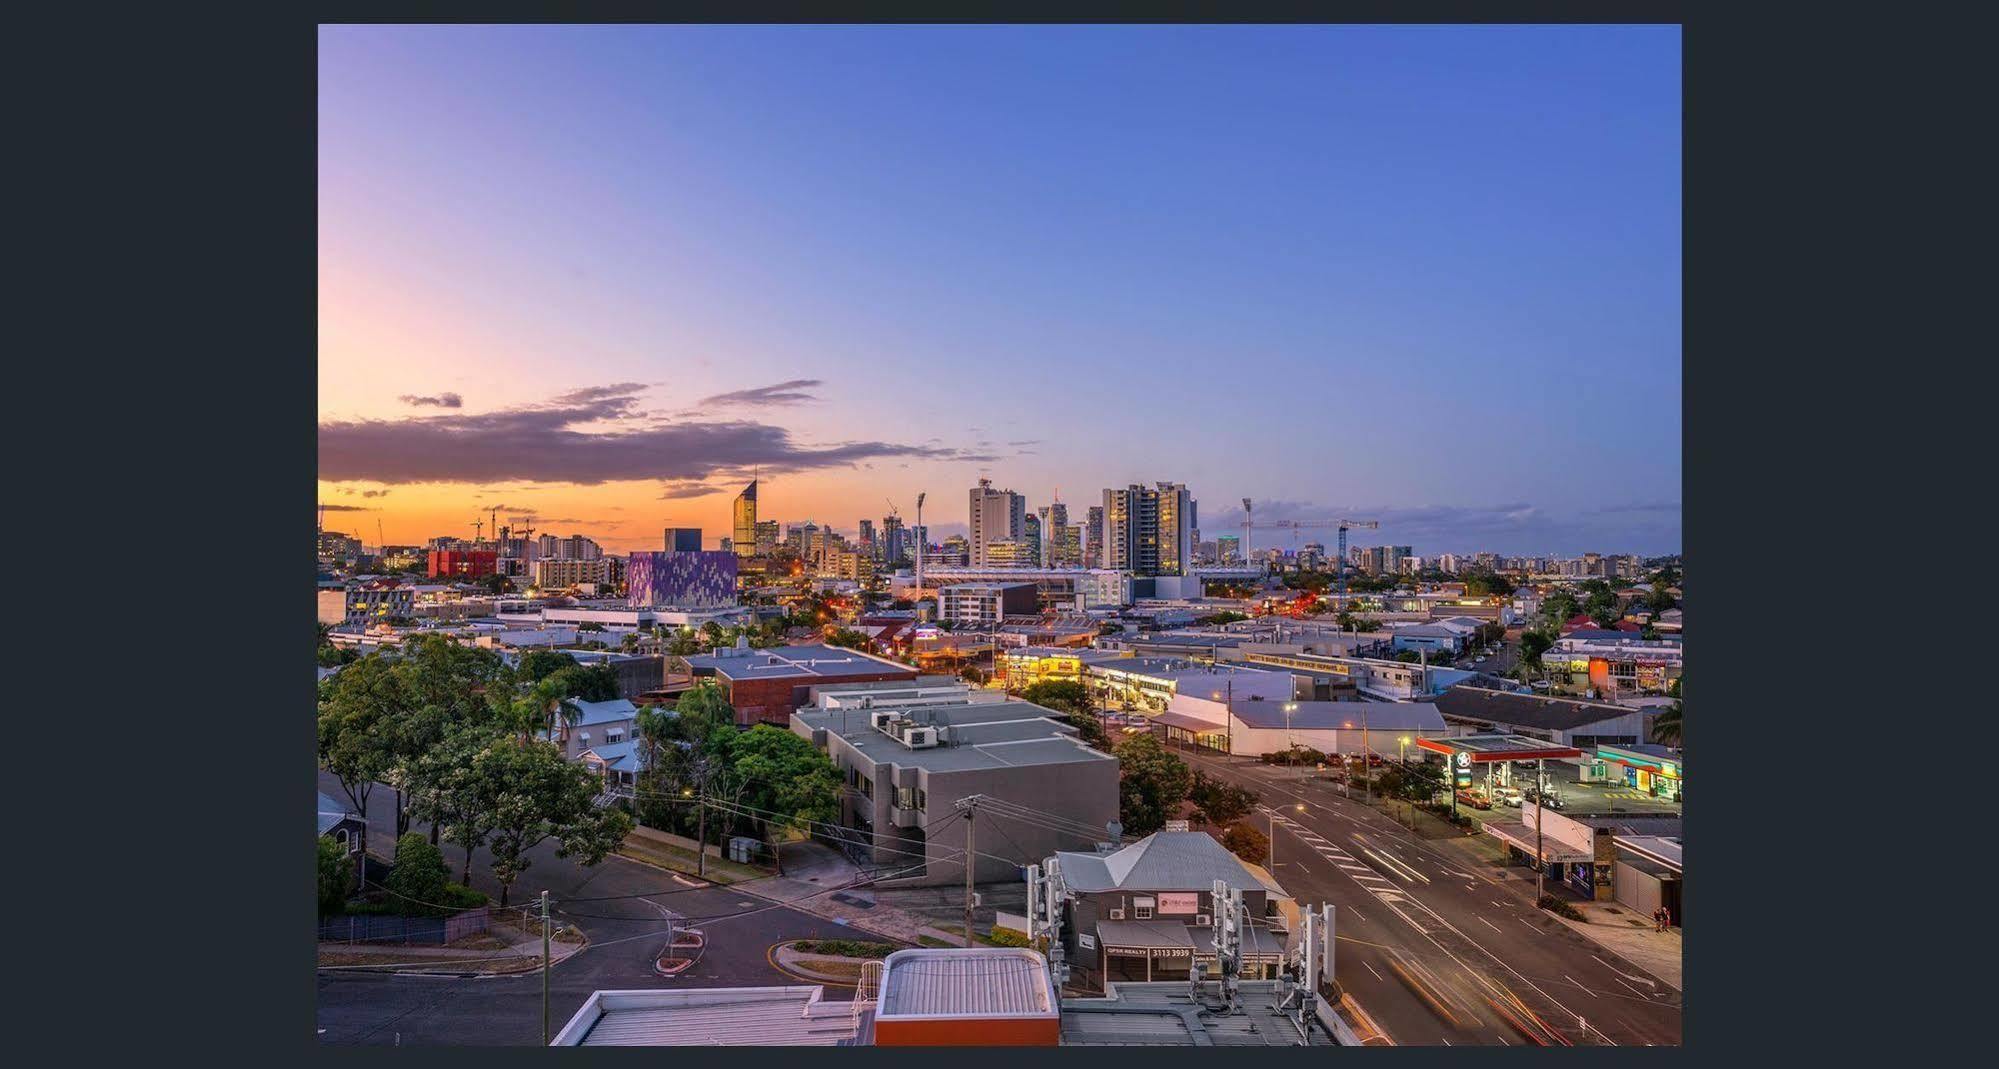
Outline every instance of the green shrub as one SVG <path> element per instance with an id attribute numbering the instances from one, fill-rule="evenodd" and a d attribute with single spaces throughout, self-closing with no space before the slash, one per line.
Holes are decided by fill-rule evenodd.
<path id="1" fill-rule="evenodd" d="M 1027 947 L 1031 944 L 1026 934 L 1010 928 L 996 926 L 991 929 L 988 941 L 991 945 L 1001 947 Z"/>
<path id="2" fill-rule="evenodd" d="M 441 851 L 420 834 L 411 831 L 397 841 L 394 866 L 383 884 L 401 909 L 413 915 L 448 912 L 450 907 L 444 901 L 448 879 L 448 871 Z"/>
<path id="3" fill-rule="evenodd" d="M 322 915 L 336 915 L 341 914 L 354 889 L 355 879 L 355 863 L 344 848 L 333 840 L 322 837 L 318 840 L 317 866 L 318 899 L 319 911 Z"/>
<path id="4" fill-rule="evenodd" d="M 1581 911 L 1568 901 L 1552 894 L 1544 894 L 1537 900 L 1537 906 L 1569 919 L 1580 921 L 1585 919 Z"/>
<path id="5" fill-rule="evenodd" d="M 800 940 L 793 943 L 793 948 L 803 953 L 840 957 L 875 959 L 885 958 L 897 949 L 893 944 L 853 940 L 829 939 L 825 940 Z"/>

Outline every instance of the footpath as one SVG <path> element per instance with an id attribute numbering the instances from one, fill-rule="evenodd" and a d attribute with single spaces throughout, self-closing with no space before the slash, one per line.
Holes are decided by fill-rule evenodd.
<path id="1" fill-rule="evenodd" d="M 527 933 L 497 925 L 488 932 L 496 946 L 460 947 L 390 944 L 320 942 L 318 949 L 319 967 L 368 966 L 354 971 L 408 972 L 459 976 L 468 974 L 501 975 L 539 969 L 543 944 L 539 933 Z M 559 964 L 588 945 L 572 930 L 565 930 L 564 937 L 551 942 L 551 964 Z"/>
<path id="2" fill-rule="evenodd" d="M 1620 903 L 1583 901 L 1563 896 L 1585 916 L 1583 921 L 1570 920 L 1548 911 L 1543 912 L 1678 991 L 1682 990 L 1682 931 L 1676 927 L 1659 933 L 1650 919 Z M 1446 850 L 1461 858 L 1469 868 L 1531 905 L 1534 901 L 1536 880 L 1532 872 L 1511 862 L 1505 849 L 1485 835 L 1428 841 L 1431 848 Z"/>

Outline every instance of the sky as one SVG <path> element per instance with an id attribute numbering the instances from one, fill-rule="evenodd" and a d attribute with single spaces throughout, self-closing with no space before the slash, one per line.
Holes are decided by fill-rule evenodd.
<path id="1" fill-rule="evenodd" d="M 1417 553 L 1678 552 L 1681 526 L 1681 53 L 1678 27 L 1096 27 L 338 26 L 319 31 L 319 495 L 327 527 L 395 545 L 472 532 L 475 517 L 593 536 L 612 551 L 659 548 L 662 526 L 702 526 L 709 545 L 728 532 L 730 498 L 760 471 L 762 518 L 854 528 L 895 508 L 911 523 L 919 491 L 934 538 L 965 529 L 968 490 L 982 475 L 1042 506 L 1059 495 L 1076 523 L 1106 487 L 1183 481 L 1199 501 L 1203 538 L 1239 533 L 1245 496 L 1260 519 L 1377 518 L 1356 544 L 1411 544 Z M 1330 542 L 1330 532 L 1254 532 L 1255 546 Z"/>

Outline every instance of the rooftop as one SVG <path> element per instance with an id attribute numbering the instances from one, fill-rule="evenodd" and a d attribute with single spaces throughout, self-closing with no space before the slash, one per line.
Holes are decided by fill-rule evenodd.
<path id="1" fill-rule="evenodd" d="M 891 954 L 885 960 L 875 1021 L 892 1021 L 899 1018 L 972 1017 L 1052 1017 L 1058 1013 L 1059 1001 L 1044 958 L 1037 952 L 1026 948 L 966 948 L 958 949 L 906 949 Z"/>
<path id="2" fill-rule="evenodd" d="M 593 702 L 571 699 L 581 712 L 573 725 L 580 728 L 635 719 L 638 710 L 631 700 L 620 698 L 602 702 Z"/>
<path id="3" fill-rule="evenodd" d="M 850 1003 L 823 1001 L 823 988 L 816 986 L 681 990 L 659 989 L 596 991 L 552 1040 L 551 1046 L 676 1046 L 717 1045 L 836 1046 L 855 1034 L 855 1020 Z"/>
<path id="4" fill-rule="evenodd" d="M 1212 999 L 1196 1004 L 1187 982 L 1109 983 L 1105 998 L 1065 1000 L 1061 1020 L 1061 1043 L 1065 1046 L 1214 1046 L 1219 1047 L 1336 1046 L 1321 1026 L 1309 1025 L 1302 1034 L 1290 1018 L 1276 1008 L 1284 996 L 1281 981 L 1242 981 L 1239 986 L 1240 1010 L 1234 1014 L 1216 1013 Z"/>
<path id="5" fill-rule="evenodd" d="M 835 736 L 870 761 L 937 772 L 994 769 L 1017 766 L 1116 760 L 1079 742 L 1074 729 L 1049 718 L 1051 711 L 1031 703 L 1011 699 L 978 703 L 899 707 L 897 711 L 919 724 L 933 724 L 947 728 L 937 747 L 913 749 L 871 726 L 868 709 L 801 709 L 793 714 L 793 722 Z"/>
<path id="6" fill-rule="evenodd" d="M 1218 879 L 1237 889 L 1262 888 L 1286 898 L 1290 896 L 1260 868 L 1246 865 L 1206 832 L 1160 831 L 1107 855 L 1058 851 L 1063 881 L 1070 890 L 1090 892 L 1125 888 L 1154 891 L 1210 891 Z"/>
<path id="7" fill-rule="evenodd" d="M 1252 728 L 1341 729 L 1380 731 L 1410 730 L 1443 732 L 1447 727 L 1435 704 L 1425 703 L 1309 701 L 1253 701 L 1237 700 L 1229 706 L 1237 719 Z"/>
<path id="8" fill-rule="evenodd" d="M 1497 691 L 1465 686 L 1454 686 L 1437 695 L 1434 703 L 1444 716 L 1534 729 L 1564 731 L 1634 714 L 1637 710 L 1611 703 Z"/>
<path id="9" fill-rule="evenodd" d="M 783 678 L 809 678 L 815 676 L 849 675 L 859 672 L 893 671 L 914 674 L 914 668 L 852 650 L 821 645 L 808 645 L 757 649 L 725 649 L 709 654 L 686 657 L 686 661 L 692 668 L 711 670 L 732 680 Z"/>

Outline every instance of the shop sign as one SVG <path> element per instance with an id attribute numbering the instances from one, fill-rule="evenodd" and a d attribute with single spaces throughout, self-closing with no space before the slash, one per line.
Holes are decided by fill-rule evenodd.
<path id="1" fill-rule="evenodd" d="M 1107 955 L 1115 957 L 1148 957 L 1148 950 L 1140 948 L 1106 947 L 1105 951 Z"/>
<path id="2" fill-rule="evenodd" d="M 1455 761 L 1458 768 L 1461 772 L 1470 768 L 1471 762 L 1471 754 L 1466 751 L 1459 751 L 1455 756 Z"/>
<path id="3" fill-rule="evenodd" d="M 1089 934 L 1080 934 L 1077 936 L 1079 949 L 1088 950 L 1095 950 L 1097 946 L 1096 936 Z"/>
<path id="4" fill-rule="evenodd" d="M 1190 957 L 1192 952 L 1190 948 L 1154 948 L 1151 952 L 1152 957 L 1157 958 Z"/>
<path id="5" fill-rule="evenodd" d="M 1199 913 L 1199 893 L 1159 893 L 1158 897 L 1157 913 L 1164 915 L 1195 915 Z"/>

